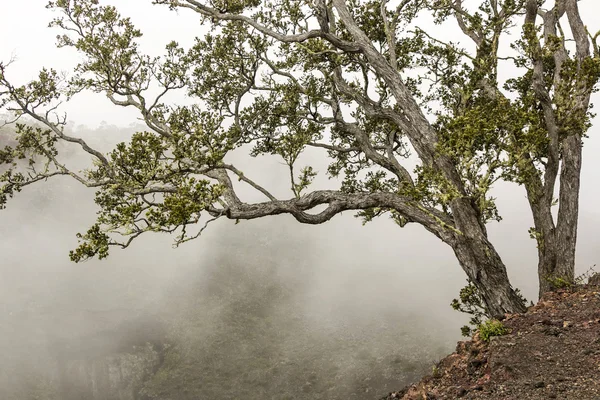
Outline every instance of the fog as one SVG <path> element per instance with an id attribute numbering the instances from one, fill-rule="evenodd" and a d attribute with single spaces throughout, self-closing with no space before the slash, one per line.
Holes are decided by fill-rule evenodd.
<path id="1" fill-rule="evenodd" d="M 0 214 L 0 229 L 2 326 L 8 327 L 0 339 L 4 357 L 0 363 L 2 398 L 24 398 L 24 393 L 43 391 L 40 382 L 60 391 L 57 398 L 78 398 L 92 395 L 97 363 L 150 342 L 160 356 L 178 354 L 178 361 L 160 360 L 153 368 L 176 369 L 175 375 L 159 384 L 150 379 L 148 398 L 182 398 L 181 385 L 188 385 L 189 398 L 229 399 L 237 392 L 253 399 L 282 398 L 285 393 L 303 392 L 303 398 L 371 398 L 399 387 L 430 369 L 434 361 L 453 347 L 464 319 L 450 311 L 448 304 L 465 281 L 447 248 L 417 226 L 400 231 L 389 220 L 376 221 L 363 227 L 350 213 L 321 226 L 302 226 L 290 218 L 278 217 L 235 224 L 231 221 L 213 224 L 200 239 L 173 249 L 169 235 L 146 235 L 125 251 L 115 250 L 107 260 L 74 264 L 68 261 L 67 252 L 76 245 L 75 233 L 83 230 L 94 220 L 93 192 L 65 178 L 25 189 Z M 127 137 L 128 131 L 106 126 L 85 136 L 100 136 L 108 131 Z M 274 173 L 267 181 L 285 190 Z M 264 171 L 269 163 L 259 161 L 255 169 Z M 183 370 L 191 374 L 192 382 L 184 381 Z M 85 161 L 71 156 L 71 166 Z M 163 345 L 173 346 L 166 352 Z"/>
<path id="2" fill-rule="evenodd" d="M 171 236 L 158 234 L 144 235 L 126 250 L 113 249 L 109 259 L 75 264 L 68 261 L 68 251 L 77 245 L 75 233 L 85 231 L 94 220 L 93 192 L 64 177 L 23 190 L 0 213 L 0 381 L 0 399 L 128 399 L 292 399 L 375 399 L 427 373 L 438 358 L 453 350 L 466 319 L 448 306 L 466 280 L 450 249 L 420 227 L 411 225 L 401 229 L 385 217 L 363 226 L 349 211 L 320 226 L 299 225 L 292 217 L 280 216 L 253 221 L 217 221 L 198 239 L 173 249 Z M 526 230 L 532 225 L 523 189 L 513 184 L 499 184 L 494 190 L 503 222 L 489 225 L 490 235 L 508 267 L 512 282 L 531 300 L 537 299 L 536 248 Z M 42 11 L 33 14 L 26 35 L 17 24 L 25 5 L 7 5 L 0 34 L 14 37 L 14 45 L 1 44 L 1 57 L 18 50 L 16 74 L 25 81 L 42 65 L 70 65 L 72 57 L 58 58 L 50 47 L 54 37 L 43 29 L 50 16 Z M 597 233 L 600 215 L 596 207 L 600 142 L 594 125 L 584 149 L 577 269 L 581 273 L 600 260 L 600 237 Z M 129 112 L 106 107 L 105 100 L 83 94 L 69 109 L 74 131 L 105 147 L 136 130 Z M 240 153 L 234 155 L 238 167 L 277 193 L 287 193 L 286 170 L 274 159 L 250 159 Z M 304 160 L 324 172 L 322 152 L 307 153 Z M 181 32 L 185 24 L 174 18 L 165 22 L 166 29 Z M 71 165 L 85 165 L 89 160 L 69 152 Z M 314 188 L 328 187 L 328 180 L 321 175 Z M 139 23 L 152 25 L 153 13 Z M 194 19 L 180 14 L 189 24 Z"/>
<path id="3" fill-rule="evenodd" d="M 400 228 L 384 217 L 364 226 L 348 212 L 320 226 L 304 226 L 285 216 L 243 222 L 217 221 L 198 239 L 174 249 L 169 235 L 147 234 L 126 250 L 114 250 L 108 259 L 75 264 L 68 261 L 67 252 L 76 245 L 75 233 L 86 229 L 94 220 L 93 192 L 68 179 L 59 178 L 45 184 L 23 189 L 0 214 L 1 255 L 0 284 L 1 324 L 0 399 L 229 399 L 239 395 L 251 399 L 299 397 L 309 399 L 376 398 L 429 372 L 435 360 L 452 351 L 465 318 L 448 307 L 465 280 L 449 248 L 416 225 Z M 524 197 L 517 186 L 501 185 L 497 189 L 504 222 L 490 225 L 490 235 L 504 257 L 514 283 L 532 300 L 536 294 L 535 248 L 526 231 L 530 223 Z M 275 160 L 246 158 L 235 153 L 236 163 L 264 183 L 285 192 L 285 171 Z M 579 271 L 584 270 L 597 259 L 596 216 L 584 202 L 580 230 Z M 126 138 L 135 128 L 124 129 L 105 124 L 94 130 L 78 127 L 79 134 L 95 139 L 101 148 L 114 138 Z M 72 165 L 84 165 L 88 160 L 64 149 Z M 308 154 L 306 160 L 320 164 L 316 154 Z"/>

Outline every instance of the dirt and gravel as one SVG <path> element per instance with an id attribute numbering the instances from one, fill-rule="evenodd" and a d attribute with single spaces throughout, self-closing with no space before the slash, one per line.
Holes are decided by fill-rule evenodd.
<path id="1" fill-rule="evenodd" d="M 530 307 L 526 313 L 521 315 L 507 315 L 503 322 L 510 331 L 507 335 L 492 338 L 488 344 L 476 334 L 472 340 L 457 343 L 456 352 L 441 360 L 432 370 L 432 374 L 418 382 L 397 392 L 393 392 L 380 400 L 402 399 L 407 400 L 478 399 L 495 400 L 548 399 L 575 400 L 600 399 L 600 274 L 590 278 L 590 284 L 561 290 L 544 295 L 537 305 Z"/>

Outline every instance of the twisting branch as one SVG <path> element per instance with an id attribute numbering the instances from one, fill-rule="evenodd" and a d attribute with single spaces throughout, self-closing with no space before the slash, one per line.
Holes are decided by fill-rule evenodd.
<path id="1" fill-rule="evenodd" d="M 389 50 L 389 58 L 390 64 L 396 71 L 398 68 L 397 56 L 396 47 L 396 27 L 394 21 L 389 21 L 387 10 L 387 6 L 388 0 L 382 0 L 380 7 L 380 12 L 384 23 L 384 27 L 386 34 Z"/>
<path id="2" fill-rule="evenodd" d="M 550 145 L 548 149 L 548 159 L 544 176 L 544 188 L 540 198 L 547 206 L 551 205 L 554 187 L 558 171 L 559 161 L 559 156 L 558 152 L 559 146 L 559 128 L 556 119 L 552 100 L 550 94 L 546 88 L 544 80 L 544 70 L 543 51 L 535 30 L 535 21 L 539 10 L 535 0 L 528 0 L 527 5 L 527 10 L 524 29 L 526 37 L 532 50 L 533 70 L 533 89 L 543 109 L 546 128 L 548 132 L 548 136 L 550 140 Z M 550 40 L 550 36 L 555 32 L 555 25 L 560 17 L 558 5 L 552 11 L 543 14 L 544 22 L 544 33 L 546 41 Z M 554 67 L 559 69 L 561 64 L 560 60 L 561 56 L 555 53 L 555 61 L 560 62 Z M 555 81 L 560 75 L 560 69 L 555 76 Z"/>
<path id="3" fill-rule="evenodd" d="M 404 216 L 409 220 L 423 225 L 442 240 L 452 240 L 453 236 L 452 226 L 453 222 L 448 216 L 434 209 L 429 209 L 421 206 L 416 207 L 412 200 L 392 193 L 362 193 L 348 194 L 337 191 L 314 191 L 309 194 L 289 200 L 266 202 L 262 203 L 248 204 L 237 201 L 227 202 L 227 210 L 211 209 L 211 213 L 215 216 L 224 213 L 230 219 L 255 219 L 267 216 L 283 214 L 290 214 L 300 222 L 308 224 L 321 224 L 328 221 L 336 215 L 347 210 L 361 210 L 378 207 L 394 210 Z M 316 214 L 310 214 L 306 212 L 324 204 L 328 205 L 326 209 Z"/>
<path id="4" fill-rule="evenodd" d="M 228 164 L 223 164 L 221 167 L 227 170 L 231 171 L 237 175 L 238 179 L 248 184 L 258 191 L 266 196 L 269 200 L 274 201 L 278 201 L 271 193 L 261 186 L 252 180 L 247 177 L 244 173 L 232 165 Z"/>
<path id="5" fill-rule="evenodd" d="M 192 0 L 185 0 L 181 1 L 173 0 L 161 0 L 156 3 L 169 4 L 176 7 L 187 8 L 207 17 L 222 21 L 240 21 L 254 28 L 259 32 L 268 36 L 282 43 L 297 43 L 304 42 L 313 38 L 323 38 L 330 42 L 338 48 L 348 52 L 358 52 L 359 48 L 356 44 L 342 39 L 329 32 L 325 32 L 320 29 L 297 34 L 289 35 L 282 34 L 262 25 L 255 20 L 242 14 L 238 14 L 222 12 L 211 7 L 205 5 L 198 1 Z"/>

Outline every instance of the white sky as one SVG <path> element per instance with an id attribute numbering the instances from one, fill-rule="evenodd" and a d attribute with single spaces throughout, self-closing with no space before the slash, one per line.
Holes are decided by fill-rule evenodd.
<path id="1" fill-rule="evenodd" d="M 15 1 L 1 0 L 0 31 L 0 60 L 7 61 L 13 56 L 17 56 L 17 61 L 8 71 L 10 78 L 18 82 L 26 82 L 34 77 L 42 67 L 51 67 L 57 70 L 70 72 L 78 60 L 78 54 L 70 49 L 56 49 L 55 38 L 60 30 L 48 28 L 48 24 L 56 13 L 46 9 L 47 0 L 23 0 Z M 176 40 L 185 47 L 192 44 L 195 36 L 201 36 L 205 28 L 201 26 L 199 19 L 190 9 L 171 13 L 165 6 L 152 5 L 150 0 L 101 0 L 101 3 L 116 5 L 122 15 L 130 17 L 144 35 L 141 41 L 142 50 L 155 55 L 161 55 L 166 44 L 172 40 Z M 135 111 L 113 106 L 103 95 L 84 94 L 76 97 L 74 101 L 64 107 L 72 121 L 94 127 L 104 121 L 116 125 L 125 126 L 135 121 L 137 116 Z M 600 28 L 600 0 L 584 0 L 580 2 L 582 14 L 588 24 Z M 441 36 L 447 40 L 457 40 L 463 36 L 446 30 Z M 479 1 L 470 0 L 465 4 L 471 7 Z"/>
<path id="2" fill-rule="evenodd" d="M 30 0 L 12 1 L 2 0 L 0 19 L 0 59 L 5 61 L 16 55 L 17 60 L 8 71 L 10 78 L 20 83 L 24 83 L 34 78 L 42 67 L 52 68 L 69 73 L 79 60 L 78 54 L 71 49 L 59 49 L 55 48 L 56 36 L 61 30 L 48 27 L 48 23 L 59 14 L 44 7 L 48 0 Z M 145 34 L 141 42 L 142 50 L 151 54 L 162 55 L 166 44 L 175 39 L 185 46 L 191 45 L 195 36 L 201 35 L 202 27 L 197 17 L 191 12 L 171 12 L 165 7 L 152 5 L 150 0 L 132 0 L 120 1 L 112 0 L 101 3 L 117 5 L 122 15 L 131 17 L 135 25 Z M 104 122 L 120 126 L 126 126 L 134 122 L 138 115 L 134 110 L 114 106 L 102 95 L 86 93 L 76 97 L 73 101 L 63 107 L 68 113 L 69 119 L 79 124 L 95 127 Z"/>

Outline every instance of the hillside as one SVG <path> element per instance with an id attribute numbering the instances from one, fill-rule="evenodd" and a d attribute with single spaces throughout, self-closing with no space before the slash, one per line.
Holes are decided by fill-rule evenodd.
<path id="1" fill-rule="evenodd" d="M 477 399 L 495 400 L 520 399 L 600 399 L 600 275 L 596 275 L 590 284 L 545 294 L 536 306 L 532 306 L 524 315 L 509 315 L 503 322 L 510 332 L 504 336 L 492 337 L 488 344 L 477 333 L 472 340 L 459 342 L 455 352 L 440 361 L 432 370 L 432 375 L 424 377 L 420 382 L 388 395 L 381 400 L 401 399 L 406 400 Z"/>

